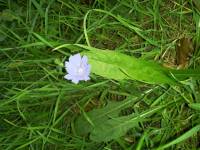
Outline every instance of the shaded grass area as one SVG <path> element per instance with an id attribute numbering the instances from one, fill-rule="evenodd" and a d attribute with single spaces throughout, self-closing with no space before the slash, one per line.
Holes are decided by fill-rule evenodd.
<path id="1" fill-rule="evenodd" d="M 199 103 L 200 92 L 199 82 L 191 79 L 186 83 L 181 86 L 157 85 L 150 85 L 140 82 L 134 81 L 119 81 L 109 80 L 95 75 L 91 75 L 91 80 L 77 85 L 71 83 L 62 78 L 66 74 L 62 63 L 72 54 L 77 53 L 80 49 L 62 49 L 62 51 L 52 51 L 53 48 L 60 45 L 70 43 L 89 44 L 94 47 L 102 49 L 109 49 L 118 51 L 143 59 L 153 60 L 162 63 L 167 60 L 166 56 L 171 56 L 175 51 L 175 44 L 176 40 L 183 36 L 192 36 L 197 44 L 195 52 L 190 62 L 190 68 L 197 68 L 199 64 L 199 54 L 198 44 L 200 39 L 199 14 L 198 8 L 191 2 L 181 0 L 171 1 L 162 0 L 142 1 L 120 0 L 116 1 L 98 0 L 94 1 L 90 0 L 50 0 L 46 1 L 28 0 L 4 1 L 0 0 L 0 57 L 1 61 L 0 82 L 1 87 L 0 98 L 0 149 L 78 149 L 117 149 L 152 149 L 158 147 L 176 139 L 194 127 L 199 124 L 199 109 L 192 109 L 188 104 L 195 103 Z M 141 121 L 137 127 L 130 130 L 127 134 L 120 138 L 106 142 L 95 142 L 90 139 L 88 135 L 78 135 L 74 124 L 79 116 L 97 108 L 101 108 L 111 101 L 121 101 L 132 96 L 137 97 L 137 102 L 131 105 L 121 114 L 140 113 L 150 110 L 154 107 L 160 106 L 170 102 L 172 103 L 145 120 Z M 169 147 L 169 149 L 196 149 L 199 145 L 199 133 L 196 133 L 187 139 L 180 142 Z M 131 29 L 130 25 L 136 27 Z"/>

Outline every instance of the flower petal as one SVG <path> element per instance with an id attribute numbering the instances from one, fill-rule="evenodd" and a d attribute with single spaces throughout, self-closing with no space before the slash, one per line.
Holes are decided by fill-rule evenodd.
<path id="1" fill-rule="evenodd" d="M 69 74 L 68 74 L 63 77 L 68 80 L 70 80 L 74 78 Z"/>
<path id="2" fill-rule="evenodd" d="M 65 66 L 66 68 L 69 64 L 69 62 L 67 61 L 65 61 Z"/>
<path id="3" fill-rule="evenodd" d="M 72 79 L 72 81 L 73 83 L 78 84 L 79 80 L 77 79 Z"/>
<path id="4" fill-rule="evenodd" d="M 88 64 L 87 67 L 86 71 L 87 69 L 87 73 L 88 71 L 90 74 L 91 67 L 92 66 Z"/>
<path id="5" fill-rule="evenodd" d="M 66 69 L 68 73 L 68 74 L 75 75 L 77 74 L 77 66 L 73 65 L 74 64 L 69 64 Z"/>
<path id="6" fill-rule="evenodd" d="M 79 66 L 81 62 L 81 56 L 78 52 L 78 54 L 73 55 L 69 57 L 69 63 L 74 65 Z"/>
<path id="7" fill-rule="evenodd" d="M 82 62 L 83 64 L 87 64 L 88 60 L 87 56 L 84 55 L 82 58 Z"/>
<path id="8" fill-rule="evenodd" d="M 85 68 L 85 75 L 89 76 L 90 72 L 90 67 L 91 69 L 90 65 L 86 65 Z"/>
<path id="9" fill-rule="evenodd" d="M 84 78 L 85 82 L 86 81 L 90 80 L 90 78 L 91 77 L 87 76 L 85 77 Z"/>
<path id="10" fill-rule="evenodd" d="M 65 61 L 64 65 L 65 63 L 64 67 L 65 65 L 65 69 L 67 72 L 67 69 L 69 66 L 70 65 L 68 61 Z"/>

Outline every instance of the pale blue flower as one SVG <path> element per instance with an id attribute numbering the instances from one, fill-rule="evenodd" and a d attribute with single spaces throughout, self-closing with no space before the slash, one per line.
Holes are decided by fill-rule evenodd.
<path id="1" fill-rule="evenodd" d="M 82 56 L 78 53 L 78 54 L 73 55 L 69 57 L 69 61 L 65 61 L 65 67 L 68 74 L 64 76 L 65 79 L 70 80 L 74 83 L 76 84 L 80 81 L 82 80 L 86 81 L 90 79 L 89 77 L 90 71 L 90 65 L 88 64 L 88 60 L 87 56 L 80 57 Z"/>

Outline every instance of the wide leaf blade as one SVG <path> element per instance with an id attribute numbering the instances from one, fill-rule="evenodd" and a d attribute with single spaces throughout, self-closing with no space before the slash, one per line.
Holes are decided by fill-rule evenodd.
<path id="1" fill-rule="evenodd" d="M 144 121 L 145 118 L 149 117 L 155 113 L 163 108 L 163 106 L 159 106 L 161 107 L 154 108 L 143 112 L 139 114 L 131 114 L 131 115 L 114 118 L 112 118 L 104 122 L 101 122 L 94 127 L 94 129 L 91 134 L 90 138 L 95 141 L 99 142 L 103 142 L 110 141 L 110 140 L 118 138 L 124 135 L 130 129 L 136 126 L 137 126 L 140 121 Z"/>
<path id="2" fill-rule="evenodd" d="M 89 118 L 91 122 L 92 122 L 94 126 L 96 126 L 101 123 L 106 121 L 111 117 L 117 117 L 121 111 L 132 104 L 134 104 L 137 100 L 138 99 L 134 97 L 130 97 L 125 100 L 118 102 L 112 102 L 112 101 L 108 103 L 105 107 L 93 110 L 84 114 L 87 115 L 87 118 L 83 115 L 79 116 L 76 121 L 75 123 L 75 127 L 77 134 L 82 135 L 84 135 L 92 131 L 93 129 L 93 127 L 87 119 L 88 118 Z"/>
<path id="3" fill-rule="evenodd" d="M 167 69 L 156 63 L 152 61 L 148 61 L 140 59 L 135 58 L 118 52 L 107 50 L 101 50 L 94 48 L 83 46 L 85 48 L 89 50 L 91 50 L 83 53 L 89 57 L 89 63 L 91 64 L 92 68 L 92 72 L 98 75 L 113 79 L 117 79 L 116 78 L 117 75 L 118 79 L 129 79 L 136 80 L 148 83 L 155 84 L 165 83 L 170 84 L 175 84 L 176 82 L 170 77 Z M 102 67 L 104 71 L 100 71 L 101 69 Z M 107 63 L 107 68 L 106 66 Z M 111 69 L 114 68 L 116 69 Z"/>

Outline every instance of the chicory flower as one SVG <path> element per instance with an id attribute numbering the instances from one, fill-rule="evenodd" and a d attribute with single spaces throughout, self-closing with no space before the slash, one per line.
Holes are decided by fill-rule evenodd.
<path id="1" fill-rule="evenodd" d="M 82 56 L 78 53 L 78 54 L 73 55 L 69 57 L 69 61 L 65 61 L 65 67 L 68 74 L 64 76 L 65 79 L 70 80 L 74 83 L 76 84 L 80 82 L 79 81 L 83 80 L 86 81 L 90 79 L 89 75 L 90 73 L 90 65 L 88 64 L 88 60 L 87 56 L 80 57 Z"/>

